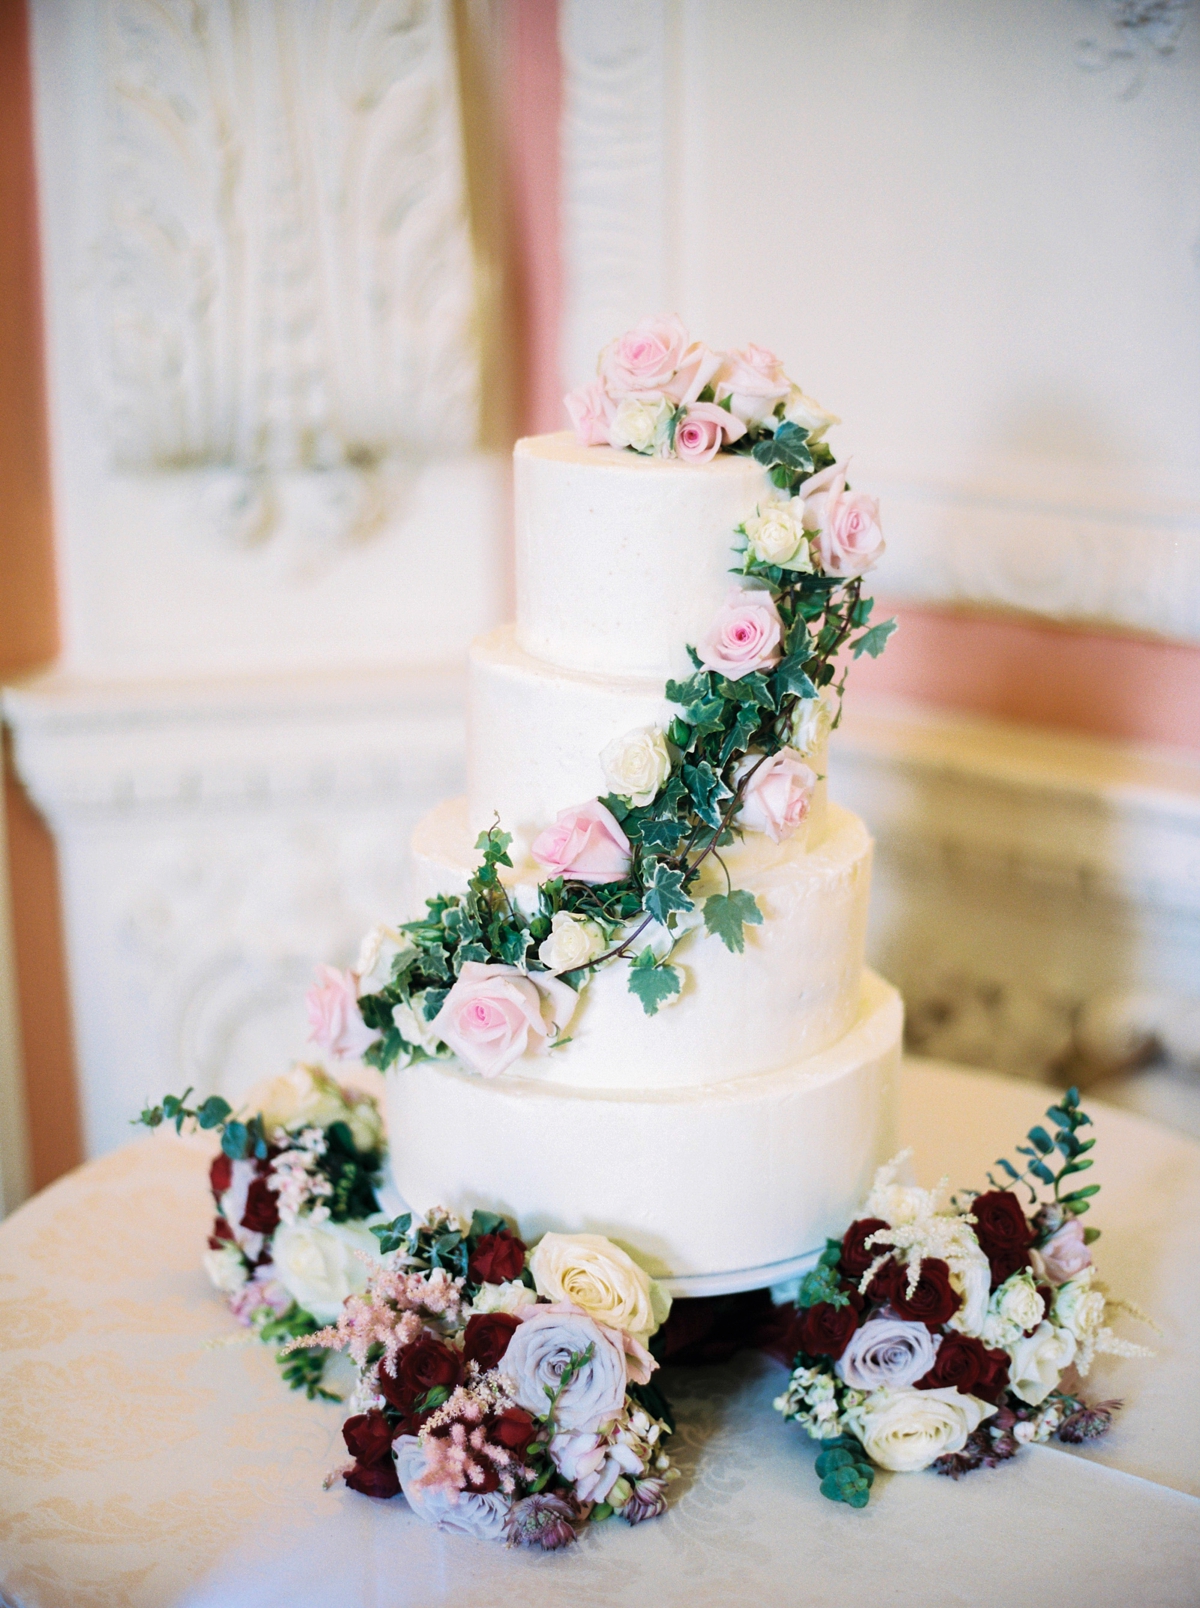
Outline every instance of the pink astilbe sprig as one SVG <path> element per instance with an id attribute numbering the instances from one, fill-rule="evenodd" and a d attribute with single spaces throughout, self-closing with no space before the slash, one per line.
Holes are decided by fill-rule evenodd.
<path id="1" fill-rule="evenodd" d="M 349 1296 L 335 1325 L 289 1342 L 284 1352 L 312 1346 L 346 1351 L 359 1368 L 366 1368 L 368 1352 L 377 1344 L 384 1348 L 380 1364 L 394 1377 L 398 1353 L 418 1339 L 431 1318 L 452 1329 L 459 1324 L 462 1301 L 462 1279 L 452 1277 L 441 1267 L 428 1272 L 407 1272 L 374 1264 L 365 1293 Z"/>
<path id="2" fill-rule="evenodd" d="M 449 1398 L 422 1426 L 419 1438 L 426 1455 L 427 1467 L 417 1484 L 423 1487 L 439 1487 L 453 1494 L 463 1490 L 484 1488 L 493 1471 L 504 1494 L 513 1495 L 519 1474 L 531 1479 L 533 1471 L 511 1450 L 488 1437 L 489 1419 L 515 1405 L 511 1381 L 494 1370 L 474 1376 L 467 1384 L 458 1386 Z"/>

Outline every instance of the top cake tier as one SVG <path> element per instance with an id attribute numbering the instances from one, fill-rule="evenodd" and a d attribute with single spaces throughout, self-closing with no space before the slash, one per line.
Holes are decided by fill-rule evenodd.
<path id="1" fill-rule="evenodd" d="M 571 431 L 521 439 L 514 451 L 518 643 L 528 655 L 567 668 L 615 675 L 664 677 L 689 673 L 686 644 L 697 642 L 732 584 L 734 529 L 775 492 L 767 472 L 750 456 L 721 454 L 706 463 L 683 463 L 610 448 L 580 446 Z"/>

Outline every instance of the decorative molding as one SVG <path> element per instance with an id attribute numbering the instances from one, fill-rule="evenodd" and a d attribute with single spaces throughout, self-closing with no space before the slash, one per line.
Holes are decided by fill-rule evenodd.
<path id="1" fill-rule="evenodd" d="M 1144 85 L 1148 64 L 1170 56 L 1177 47 L 1192 0 L 1103 0 L 1107 26 L 1104 32 L 1078 41 L 1075 60 L 1081 69 L 1092 72 L 1115 70 L 1115 92 L 1120 99 L 1133 99 Z"/>

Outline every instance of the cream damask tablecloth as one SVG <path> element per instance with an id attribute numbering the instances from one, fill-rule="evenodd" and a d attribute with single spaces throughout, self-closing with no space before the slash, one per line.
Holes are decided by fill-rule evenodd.
<path id="1" fill-rule="evenodd" d="M 1101 1268 L 1111 1286 L 1154 1314 L 1163 1334 L 1125 1331 L 1157 1346 L 1156 1360 L 1102 1361 L 1090 1390 L 1128 1402 L 1110 1437 L 1089 1450 L 1032 1448 L 999 1469 L 954 1482 L 929 1475 L 878 1478 L 871 1506 L 859 1513 L 819 1497 L 810 1443 L 769 1409 L 784 1371 L 765 1357 L 747 1355 L 724 1370 L 678 1371 L 668 1385 L 681 1419 L 677 1446 L 684 1473 L 667 1517 L 634 1530 L 614 1520 L 562 1554 L 536 1556 L 440 1535 L 421 1524 L 400 1499 L 380 1504 L 340 1488 L 324 1493 L 321 1478 L 341 1458 L 339 1409 L 288 1393 L 267 1347 L 208 1344 L 236 1331 L 197 1267 L 209 1216 L 203 1147 L 160 1134 L 86 1166 L 41 1195 L 0 1227 L 0 1602 L 20 1608 L 318 1608 L 541 1605 L 876 1605 L 1139 1608 L 1200 1603 L 1199 1145 L 1121 1111 L 1096 1110 Z M 1049 1103 L 1040 1087 L 930 1064 L 910 1063 L 905 1072 L 903 1130 L 921 1182 L 975 1183 Z"/>

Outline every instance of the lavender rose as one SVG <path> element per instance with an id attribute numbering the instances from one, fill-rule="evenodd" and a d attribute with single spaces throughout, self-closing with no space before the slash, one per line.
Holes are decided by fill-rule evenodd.
<path id="1" fill-rule="evenodd" d="M 416 1436 L 402 1435 L 394 1443 L 396 1469 L 402 1491 L 414 1513 L 422 1520 L 445 1532 L 482 1540 L 498 1540 L 503 1537 L 511 1508 L 511 1498 L 498 1491 L 485 1494 L 449 1490 L 442 1486 L 424 1486 L 420 1482 L 427 1469 L 426 1454 Z"/>
<path id="2" fill-rule="evenodd" d="M 546 1391 L 557 1392 L 568 1364 L 592 1348 L 589 1361 L 580 1364 L 559 1395 L 555 1407 L 555 1421 L 559 1430 L 595 1432 L 601 1424 L 616 1417 L 625 1401 L 626 1366 L 623 1352 L 596 1323 L 581 1312 L 564 1305 L 527 1308 L 523 1310 L 521 1327 L 515 1332 L 500 1364 L 501 1371 L 514 1381 L 517 1403 L 539 1418 L 547 1413 L 550 1398 Z"/>
<path id="3" fill-rule="evenodd" d="M 912 1385 L 932 1368 L 941 1340 L 923 1324 L 889 1316 L 878 1316 L 855 1331 L 842 1355 L 835 1364 L 835 1372 L 851 1387 L 869 1392 L 884 1387 L 898 1390 Z"/>

